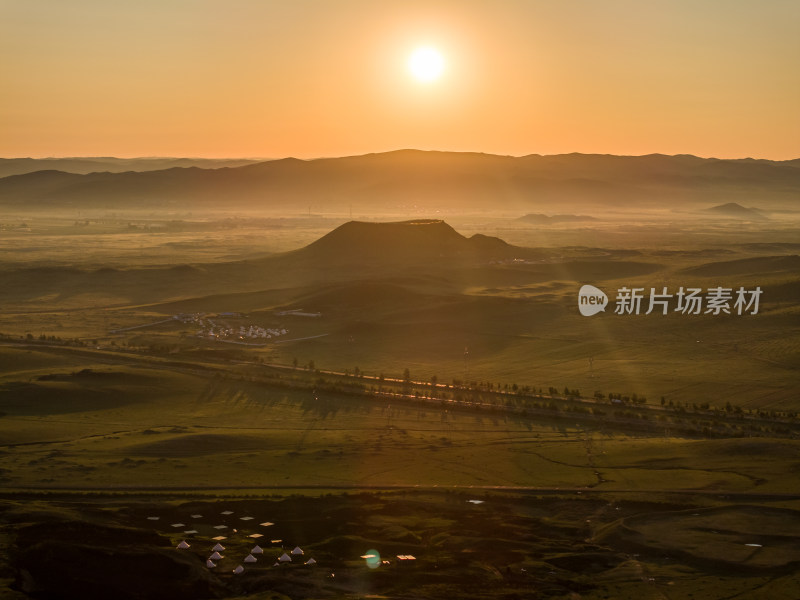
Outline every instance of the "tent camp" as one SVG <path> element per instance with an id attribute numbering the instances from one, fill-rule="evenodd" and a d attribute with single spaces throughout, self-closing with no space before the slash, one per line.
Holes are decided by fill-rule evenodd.
<path id="1" fill-rule="evenodd" d="M 252 563 L 257 562 L 257 559 L 251 554 L 249 554 L 244 560 L 245 563 Z"/>
<path id="2" fill-rule="evenodd" d="M 190 548 L 190 546 L 185 540 L 181 542 L 180 542 L 177 547 L 179 549 L 186 549 Z"/>

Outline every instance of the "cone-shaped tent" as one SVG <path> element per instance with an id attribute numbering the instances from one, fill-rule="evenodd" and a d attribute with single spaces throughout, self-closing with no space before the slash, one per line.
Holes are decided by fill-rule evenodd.
<path id="1" fill-rule="evenodd" d="M 311 558 L 304 564 L 309 565 L 315 565 L 317 561 L 313 558 Z"/>
<path id="2" fill-rule="evenodd" d="M 293 555 L 303 555 L 304 553 L 302 549 L 298 546 L 291 551 L 292 556 Z"/>
<path id="3" fill-rule="evenodd" d="M 243 566 L 239 565 L 233 571 L 234 574 L 241 574 L 244 570 Z"/>
<path id="4" fill-rule="evenodd" d="M 278 561 L 281 563 L 290 562 L 291 562 L 291 558 L 288 554 L 284 553 L 279 557 Z"/>
<path id="5" fill-rule="evenodd" d="M 252 563 L 257 562 L 257 559 L 251 554 L 244 559 L 245 564 L 246 563 Z"/>
<path id="6" fill-rule="evenodd" d="M 215 568 L 217 565 L 213 561 L 209 559 L 206 563 L 207 568 Z"/>
<path id="7" fill-rule="evenodd" d="M 223 546 L 219 543 L 217 543 L 212 549 L 212 551 L 217 552 L 221 552 L 225 550 L 225 547 Z"/>
<path id="8" fill-rule="evenodd" d="M 177 548 L 180 549 L 186 549 L 190 548 L 190 546 L 185 540 L 178 544 Z"/>
<path id="9" fill-rule="evenodd" d="M 263 550 L 260 546 L 256 545 L 251 551 L 251 554 L 263 554 Z"/>
<path id="10" fill-rule="evenodd" d="M 220 552 L 214 552 L 210 557 L 211 560 L 219 560 L 223 558 L 223 556 L 218 553 Z"/>

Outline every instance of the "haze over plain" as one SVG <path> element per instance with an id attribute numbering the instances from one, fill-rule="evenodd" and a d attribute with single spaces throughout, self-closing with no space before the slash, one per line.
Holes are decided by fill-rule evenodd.
<path id="1" fill-rule="evenodd" d="M 0 231 L 0 595 L 18 598 L 256 597 L 262 600 L 359 597 L 493 600 L 497 598 L 797 598 L 800 588 L 793 524 L 800 522 L 800 425 L 797 386 L 800 369 L 800 139 L 799 4 L 791 1 L 634 2 L 229 0 L 119 3 L 96 0 L 11 2 L 0 5 Z M 686 313 L 674 308 L 685 286 L 705 292 L 724 288 L 760 291 L 758 310 Z M 625 288 L 669 297 L 672 310 L 647 314 L 614 311 Z M 267 560 L 298 543 L 319 562 L 272 567 L 272 560 L 237 562 L 252 549 L 257 534 Z M 583 286 L 609 301 L 605 311 L 578 311 Z M 227 557 L 210 567 L 206 553 L 223 534 Z M 380 550 L 392 564 L 369 570 L 362 558 Z"/>

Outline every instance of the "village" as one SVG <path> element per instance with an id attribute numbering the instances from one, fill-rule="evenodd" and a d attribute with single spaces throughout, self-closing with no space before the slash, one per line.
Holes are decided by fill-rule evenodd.
<path id="1" fill-rule="evenodd" d="M 284 328 L 267 328 L 253 324 L 244 324 L 237 326 L 232 325 L 223 318 L 239 319 L 245 316 L 240 313 L 234 313 L 220 313 L 216 315 L 208 315 L 204 313 L 198 313 L 180 314 L 173 316 L 173 319 L 186 323 L 193 323 L 200 326 L 195 335 L 202 338 L 224 341 L 238 342 L 249 339 L 254 340 L 268 340 L 288 334 L 288 330 Z"/>

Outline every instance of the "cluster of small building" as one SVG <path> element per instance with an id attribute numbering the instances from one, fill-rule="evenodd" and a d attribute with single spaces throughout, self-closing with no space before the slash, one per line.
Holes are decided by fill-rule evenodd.
<path id="1" fill-rule="evenodd" d="M 303 562 L 304 550 L 298 546 L 290 551 L 283 551 L 282 539 L 272 539 L 271 544 L 280 545 L 282 554 L 274 561 L 274 567 L 292 563 L 301 563 L 308 566 L 314 566 L 317 562 L 313 557 Z M 226 548 L 222 545 L 222 541 L 228 539 L 225 535 L 219 535 L 210 539 L 217 543 L 211 548 L 206 560 L 206 567 L 210 569 L 217 568 L 220 561 L 226 557 L 222 554 Z M 216 530 L 230 530 L 235 536 L 243 539 L 248 538 L 255 540 L 265 536 L 261 533 L 251 533 L 247 534 L 235 528 L 230 528 L 225 523 L 211 526 L 198 524 L 194 527 L 210 527 Z M 257 543 L 240 562 L 250 564 L 255 563 L 264 558 L 265 550 Z M 177 546 L 177 550 L 187 550 L 192 547 L 185 538 Z M 238 564 L 233 570 L 234 575 L 244 572 L 244 564 Z M 200 532 L 196 529 L 184 529 L 184 534 L 195 536 Z M 187 524 L 181 523 L 171 523 L 171 528 L 180 529 L 186 528 Z M 255 519 L 251 516 L 242 516 L 237 519 L 247 523 Z M 226 510 L 219 513 L 227 518 L 234 514 L 232 510 Z M 259 527 L 272 527 L 274 523 L 267 521 L 259 523 Z M 196 522 L 204 517 L 200 514 L 191 514 L 191 519 Z M 151 521 L 159 521 L 161 517 L 151 516 L 146 518 Z"/>
<path id="2" fill-rule="evenodd" d="M 278 567 L 284 564 L 292 563 L 294 558 L 299 558 L 301 563 L 304 552 L 298 545 L 289 553 L 284 551 L 272 566 Z M 220 553 L 225 551 L 225 547 L 221 543 L 217 542 L 206 561 L 206 567 L 210 569 L 217 568 L 218 562 L 225 557 Z M 263 557 L 264 551 L 259 545 L 255 545 L 241 562 L 250 564 L 258 562 L 257 555 Z M 245 569 L 243 565 L 239 564 L 231 571 L 236 575 L 243 573 Z M 184 540 L 177 545 L 177 549 L 189 549 L 191 546 Z M 309 566 L 315 566 L 317 561 L 314 558 L 310 558 L 302 564 Z"/>
<path id="3" fill-rule="evenodd" d="M 271 567 L 279 567 L 290 564 L 309 566 L 314 566 L 318 563 L 313 557 L 304 560 L 304 550 L 297 545 L 291 550 L 285 550 L 281 539 L 270 539 L 271 543 L 280 547 L 281 554 L 274 561 Z M 236 564 L 232 571 L 237 576 L 245 571 L 245 565 L 251 565 L 264 560 L 267 553 L 260 545 L 255 544 L 241 560 L 228 561 L 228 566 Z M 216 569 L 225 558 L 224 553 L 226 549 L 221 542 L 229 538 L 224 535 L 219 535 L 210 539 L 215 543 L 208 553 L 205 562 L 207 569 Z M 373 568 L 382 565 L 390 565 L 391 561 L 381 559 L 377 551 L 371 551 L 360 557 L 366 560 L 368 567 Z M 233 527 L 228 535 L 232 534 L 241 540 L 248 541 L 264 537 L 261 533 L 246 533 Z M 416 562 L 416 557 L 409 554 L 397 555 L 397 564 L 406 564 Z M 192 546 L 184 539 L 176 545 L 178 550 L 189 550 Z M 210 527 L 216 530 L 229 529 L 229 525 L 219 524 Z M 179 530 L 188 526 L 183 523 L 172 523 L 171 527 Z M 194 535 L 200 532 L 196 529 L 185 529 L 183 534 Z M 242 516 L 237 519 L 248 523 L 255 518 L 250 516 Z M 233 515 L 233 511 L 226 510 L 219 513 L 227 518 Z M 275 524 L 267 521 L 257 524 L 261 527 L 270 527 Z M 191 519 L 195 521 L 203 518 L 202 514 L 192 514 Z M 161 517 L 151 516 L 147 520 L 159 521 Z M 199 539 L 192 542 L 201 543 Z M 202 527 L 198 522 L 197 527 Z M 207 523 L 204 527 L 209 527 Z"/>
<path id="4" fill-rule="evenodd" d="M 204 328 L 196 332 L 198 336 L 216 339 L 271 339 L 288 333 L 287 329 L 265 328 L 256 325 L 242 326 L 238 328 L 223 325 L 217 325 L 212 319 L 207 319 L 208 327 L 205 329 L 205 324 L 201 322 Z"/>
<path id="5" fill-rule="evenodd" d="M 240 313 L 226 312 L 211 316 L 206 315 L 206 313 L 183 313 L 175 315 L 172 318 L 183 323 L 191 323 L 198 324 L 201 328 L 195 333 L 199 337 L 227 340 L 264 339 L 270 339 L 287 334 L 288 330 L 281 328 L 266 328 L 251 324 L 234 327 L 222 319 L 227 318 L 240 318 L 244 316 Z"/>

